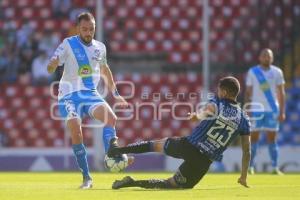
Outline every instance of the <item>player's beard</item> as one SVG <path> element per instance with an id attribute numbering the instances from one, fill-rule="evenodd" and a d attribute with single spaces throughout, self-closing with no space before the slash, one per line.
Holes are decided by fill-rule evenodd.
<path id="1" fill-rule="evenodd" d="M 263 66 L 267 68 L 270 67 L 272 63 L 270 62 L 266 62 L 262 63 L 262 67 Z"/>
<path id="2" fill-rule="evenodd" d="M 80 35 L 81 40 L 85 42 L 87 44 L 91 43 L 91 42 L 93 38 L 94 37 L 88 36 L 86 36 L 84 37 Z"/>

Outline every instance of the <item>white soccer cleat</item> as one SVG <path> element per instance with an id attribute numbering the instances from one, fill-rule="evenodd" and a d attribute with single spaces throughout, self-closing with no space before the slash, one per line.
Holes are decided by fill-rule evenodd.
<path id="1" fill-rule="evenodd" d="M 83 182 L 79 188 L 80 189 L 89 189 L 93 187 L 92 180 L 91 178 L 85 178 L 84 177 Z"/>
<path id="2" fill-rule="evenodd" d="M 250 167 L 248 171 L 248 172 L 250 175 L 254 175 L 255 174 L 255 170 L 254 167 Z"/>
<path id="3" fill-rule="evenodd" d="M 272 170 L 272 174 L 279 175 L 284 175 L 284 173 L 277 167 Z"/>

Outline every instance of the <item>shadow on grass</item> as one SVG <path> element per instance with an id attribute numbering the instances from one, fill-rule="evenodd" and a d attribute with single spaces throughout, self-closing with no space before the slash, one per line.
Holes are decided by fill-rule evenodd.
<path id="1" fill-rule="evenodd" d="M 237 189 L 241 187 L 239 186 L 235 186 L 233 187 L 227 187 L 221 188 L 223 187 L 213 188 L 203 188 L 185 189 L 152 189 L 134 188 L 126 188 L 114 190 L 115 189 L 92 189 L 95 190 L 109 190 L 119 192 L 130 192 L 128 191 L 137 192 L 142 192 L 149 191 L 154 192 L 175 191 L 206 191 L 215 190 L 232 189 Z"/>

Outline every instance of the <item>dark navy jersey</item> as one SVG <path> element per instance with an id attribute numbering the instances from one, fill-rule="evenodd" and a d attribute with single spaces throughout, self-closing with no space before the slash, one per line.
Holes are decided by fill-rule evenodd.
<path id="1" fill-rule="evenodd" d="M 201 121 L 197 127 L 193 129 L 192 134 L 187 137 L 188 141 L 202 152 L 208 156 L 212 160 L 222 161 L 223 153 L 231 142 L 239 135 L 250 135 L 250 123 L 248 118 L 237 103 L 231 100 L 214 98 L 208 102 L 216 106 L 216 110 L 214 116 L 208 118 Z"/>

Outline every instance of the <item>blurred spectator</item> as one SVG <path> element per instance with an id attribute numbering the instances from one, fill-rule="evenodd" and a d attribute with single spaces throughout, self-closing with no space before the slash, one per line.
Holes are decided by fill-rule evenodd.
<path id="1" fill-rule="evenodd" d="M 10 81 L 8 82 L 13 82 L 17 80 L 18 73 L 18 69 L 19 65 L 20 64 L 19 59 L 18 59 L 16 54 L 12 52 L 11 52 L 7 54 L 7 61 L 8 61 L 6 69 L 6 80 Z"/>
<path id="2" fill-rule="evenodd" d="M 71 7 L 71 1 L 69 0 L 52 0 L 52 8 L 54 15 L 54 17 L 60 18 L 65 17 L 67 17 L 70 9 Z"/>
<path id="3" fill-rule="evenodd" d="M 4 46 L 4 42 L 5 36 L 4 35 L 4 31 L 0 30 L 0 52 L 1 50 Z"/>
<path id="4" fill-rule="evenodd" d="M 17 42 L 17 34 L 16 25 L 11 22 L 6 22 L 3 27 L 3 38 L 5 38 L 5 40 L 4 41 L 10 44 L 18 43 Z"/>
<path id="5" fill-rule="evenodd" d="M 6 62 L 5 55 L 4 57 L 0 51 L 0 85 L 5 79 L 6 64 Z"/>
<path id="6" fill-rule="evenodd" d="M 45 51 L 41 51 L 39 55 L 33 60 L 32 67 L 32 72 L 33 84 L 36 85 L 41 85 L 48 84 L 50 83 L 52 79 L 52 75 L 47 72 L 47 65 L 49 61 L 48 58 L 47 54 Z"/>
<path id="7" fill-rule="evenodd" d="M 4 131 L 0 129 L 0 149 L 2 147 L 6 147 L 8 144 L 8 138 Z"/>
<path id="8" fill-rule="evenodd" d="M 58 35 L 54 32 L 50 30 L 46 30 L 45 29 L 44 34 L 41 38 L 39 42 L 38 49 L 42 51 L 46 51 L 46 53 L 50 56 L 51 56 L 56 48 L 59 44 L 60 43 L 60 39 Z"/>
<path id="9" fill-rule="evenodd" d="M 17 39 L 18 37 L 17 43 L 18 47 L 22 46 L 23 44 L 27 42 L 28 39 L 33 32 L 34 30 L 32 26 L 31 26 L 29 22 L 25 21 L 22 26 L 17 32 Z"/>
<path id="10" fill-rule="evenodd" d="M 19 56 L 22 62 L 20 62 L 19 72 L 21 73 L 25 73 L 30 71 L 30 66 L 31 68 L 32 61 L 35 55 L 35 51 L 36 53 L 38 49 L 38 41 L 35 40 L 34 35 L 30 35 L 27 39 L 26 42 L 24 42 L 20 49 L 20 51 Z"/>
<path id="11" fill-rule="evenodd" d="M 5 81 L 13 82 L 14 81 L 17 79 L 18 72 L 19 60 L 16 55 L 12 52 L 8 50 L 2 50 L 2 52 L 0 52 L 0 82 Z"/>

